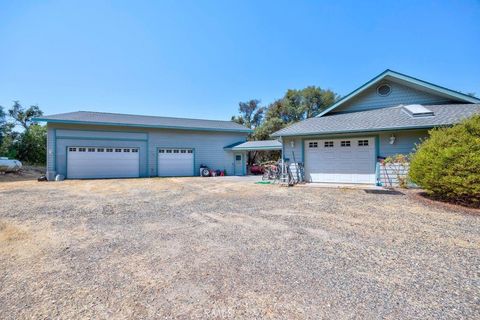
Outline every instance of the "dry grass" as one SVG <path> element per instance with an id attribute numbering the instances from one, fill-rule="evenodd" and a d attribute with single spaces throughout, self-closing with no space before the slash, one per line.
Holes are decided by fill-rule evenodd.
<path id="1" fill-rule="evenodd" d="M 23 230 L 17 227 L 11 225 L 4 222 L 0 221 L 0 243 L 3 242 L 11 242 L 16 241 L 23 240 L 27 237 L 27 233 Z"/>
<path id="2" fill-rule="evenodd" d="M 302 319 L 309 318 L 478 318 L 480 246 L 480 217 L 430 206 L 407 195 L 369 194 L 362 190 L 309 188 L 285 188 L 232 179 L 173 178 L 71 181 L 52 183 L 21 181 L 0 183 L 0 313 L 6 319 L 53 318 L 107 318 L 124 319 L 147 318 L 274 318 Z"/>

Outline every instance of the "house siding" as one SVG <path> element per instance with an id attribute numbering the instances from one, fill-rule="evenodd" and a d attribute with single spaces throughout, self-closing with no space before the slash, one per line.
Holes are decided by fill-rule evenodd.
<path id="1" fill-rule="evenodd" d="M 418 131 L 403 131 L 383 133 L 379 134 L 379 156 L 384 157 L 392 156 L 397 154 L 410 155 L 414 150 L 415 146 L 421 142 L 424 139 L 428 137 L 428 130 L 420 130 Z M 398 182 L 397 173 L 405 177 L 408 173 L 408 166 L 389 165 L 385 166 L 379 163 L 378 181 L 380 185 L 389 186 L 397 186 Z M 392 134 L 396 137 L 394 145 L 389 143 Z"/>
<path id="2" fill-rule="evenodd" d="M 380 147 L 379 148 L 380 156 L 384 157 L 388 157 L 397 154 L 403 154 L 407 155 L 413 152 L 415 145 L 428 136 L 428 130 L 420 130 L 418 131 L 395 131 L 380 133 L 379 138 Z M 389 143 L 389 142 L 392 134 L 396 137 L 394 145 Z"/>
<path id="3" fill-rule="evenodd" d="M 234 162 L 233 152 L 223 150 L 225 146 L 235 143 L 246 141 L 247 133 L 194 131 L 161 129 L 147 129 L 127 127 L 97 126 L 62 124 L 55 124 L 49 123 L 47 133 L 47 174 L 50 180 L 57 174 L 67 175 L 67 147 L 71 146 L 114 147 L 134 147 L 139 148 L 140 166 L 140 177 L 157 176 L 157 147 L 172 147 L 195 148 L 194 175 L 198 175 L 200 165 L 204 164 L 215 169 L 227 170 L 227 174 L 233 174 Z"/>
<path id="4" fill-rule="evenodd" d="M 199 132 L 191 132 L 179 130 L 163 130 L 161 129 L 149 131 L 149 140 L 150 156 L 149 160 L 150 176 L 157 176 L 157 148 L 162 147 L 171 147 L 194 148 L 194 174 L 198 176 L 200 165 L 204 164 L 213 169 L 226 170 L 229 175 L 233 174 L 234 170 L 234 153 L 231 151 L 225 151 L 223 147 L 242 141 L 246 141 L 247 134 L 243 133 Z"/>
<path id="5" fill-rule="evenodd" d="M 56 142 L 55 131 L 56 129 L 49 125 L 47 125 L 47 172 L 51 172 L 55 175 L 55 159 L 56 153 L 55 146 Z"/>
<path id="6" fill-rule="evenodd" d="M 342 112 L 349 112 L 376 109 L 390 107 L 402 104 L 444 104 L 455 103 L 451 99 L 421 91 L 401 84 L 390 81 L 382 81 L 382 82 L 363 92 L 337 108 L 331 111 L 331 114 Z M 391 93 L 387 96 L 381 96 L 377 94 L 376 89 L 380 84 L 388 84 L 391 88 Z"/>
<path id="7" fill-rule="evenodd" d="M 302 162 L 303 164 L 303 141 L 301 137 L 293 137 L 289 138 L 285 137 L 283 139 L 283 159 L 292 162 L 294 162 L 294 158 L 295 158 L 295 162 Z M 294 145 L 292 148 L 292 141 Z"/>

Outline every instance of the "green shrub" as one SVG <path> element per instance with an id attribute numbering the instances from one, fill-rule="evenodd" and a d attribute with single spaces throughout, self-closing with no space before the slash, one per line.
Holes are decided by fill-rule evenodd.
<path id="1" fill-rule="evenodd" d="M 418 146 L 411 159 L 409 175 L 412 181 L 424 189 L 431 195 L 437 198 L 469 205 L 480 206 L 480 114 L 450 128 L 442 128 L 434 129 L 429 132 L 430 136 Z"/>

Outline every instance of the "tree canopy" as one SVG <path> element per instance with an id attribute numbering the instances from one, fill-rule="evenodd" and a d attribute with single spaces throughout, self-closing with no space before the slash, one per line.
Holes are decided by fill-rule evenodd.
<path id="1" fill-rule="evenodd" d="M 26 131 L 32 122 L 32 118 L 38 117 L 43 115 L 43 113 L 37 105 L 33 105 L 27 108 L 22 107 L 18 101 L 14 101 L 14 105 L 10 108 L 8 112 L 10 117 L 18 124 L 22 126 Z"/>
<path id="2" fill-rule="evenodd" d="M 239 115 L 232 116 L 232 120 L 249 128 L 253 129 L 253 133 L 249 136 L 249 140 L 265 140 L 270 139 L 270 135 L 290 124 L 316 116 L 333 104 L 339 99 L 339 95 L 330 90 L 325 90 L 315 86 L 309 86 L 300 90 L 290 89 L 285 93 L 283 97 L 274 101 L 265 107 L 260 105 L 260 100 L 254 99 L 244 102 L 239 102 Z M 251 152 L 247 161 L 250 166 L 257 160 L 258 152 Z M 271 152 L 270 155 L 264 155 L 260 160 L 271 160 L 279 156 L 276 152 Z"/>
<path id="3" fill-rule="evenodd" d="M 246 102 L 239 102 L 239 112 L 240 114 L 236 116 L 232 116 L 232 120 L 249 128 L 254 129 L 261 125 L 262 121 L 263 121 L 265 108 L 260 106 L 260 100 L 253 99 Z"/>
<path id="4" fill-rule="evenodd" d="M 259 99 L 254 99 L 244 102 L 239 102 L 239 115 L 232 117 L 232 120 L 254 130 L 250 137 L 251 140 L 263 140 L 268 139 L 273 132 L 277 131 L 290 124 L 316 116 L 333 104 L 339 99 L 339 95 L 331 90 L 327 90 L 314 86 L 309 86 L 301 90 L 289 89 L 281 99 L 277 99 L 266 107 L 261 107 Z"/>
<path id="5" fill-rule="evenodd" d="M 46 127 L 33 122 L 32 118 L 43 115 L 43 113 L 38 106 L 34 105 L 27 108 L 23 107 L 18 101 L 14 101 L 13 106 L 6 113 L 1 105 L 0 108 L 0 156 L 14 158 L 30 164 L 44 164 L 46 160 Z M 20 131 L 15 129 L 21 127 Z"/>

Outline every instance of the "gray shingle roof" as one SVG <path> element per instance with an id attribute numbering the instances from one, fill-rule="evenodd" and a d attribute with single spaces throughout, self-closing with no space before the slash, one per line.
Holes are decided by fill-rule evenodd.
<path id="1" fill-rule="evenodd" d="M 221 131 L 250 132 L 251 130 L 241 125 L 231 121 L 193 119 L 153 116 L 124 114 L 82 111 L 43 116 L 33 120 L 37 121 L 41 121 L 61 123 L 75 123 L 103 125 L 113 125 L 139 127 L 166 128 L 192 130 Z"/>
<path id="2" fill-rule="evenodd" d="M 429 128 L 446 125 L 452 125 L 476 113 L 480 113 L 480 104 L 450 104 L 448 105 L 428 105 L 427 108 L 434 112 L 435 116 L 415 118 L 411 116 L 400 106 L 357 112 L 338 114 L 328 114 L 321 117 L 312 118 L 296 123 L 276 132 L 271 136 L 289 136 L 304 135 L 325 134 L 389 130 L 402 129 Z"/>
<path id="3" fill-rule="evenodd" d="M 227 148 L 235 151 L 236 150 L 241 150 L 245 151 L 254 150 L 281 150 L 282 148 L 282 143 L 277 140 L 264 140 L 260 141 L 249 141 L 231 146 L 225 147 Z"/>

